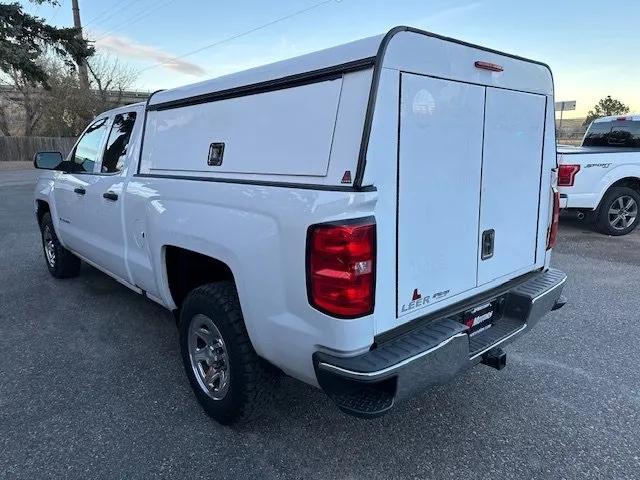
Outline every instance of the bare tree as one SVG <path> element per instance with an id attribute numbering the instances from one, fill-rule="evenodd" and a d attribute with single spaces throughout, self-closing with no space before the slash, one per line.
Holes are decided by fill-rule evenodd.
<path id="1" fill-rule="evenodd" d="M 136 79 L 137 74 L 129 65 L 123 64 L 116 58 L 104 55 L 94 55 L 87 63 L 90 74 L 90 87 L 95 90 L 102 110 L 121 104 L 125 92 L 130 89 Z"/>
<path id="2" fill-rule="evenodd" d="M 0 133 L 1 133 L 6 136 L 11 136 L 11 131 L 8 123 L 7 116 L 5 112 L 5 107 L 2 103 L 1 104 L 2 100 L 0 100 Z"/>
<path id="3" fill-rule="evenodd" d="M 5 136 L 12 136 L 12 131 L 9 119 L 11 116 L 10 110 L 15 108 L 13 103 L 7 94 L 8 90 L 11 88 L 10 84 L 6 80 L 5 75 L 0 75 L 0 133 Z"/>
<path id="4" fill-rule="evenodd" d="M 39 94 L 39 88 L 17 69 L 10 69 L 4 77 L 2 83 L 4 88 L 0 99 L 0 129 L 4 135 L 9 136 L 13 134 L 18 134 L 27 136 L 32 135 L 35 128 L 42 115 L 42 95 Z"/>
<path id="5" fill-rule="evenodd" d="M 97 113 L 97 98 L 94 92 L 81 88 L 77 75 L 62 68 L 58 68 L 56 72 L 49 76 L 50 89 L 42 92 L 44 99 L 42 106 L 42 116 L 38 125 L 38 134 L 48 136 L 74 136 L 79 134 L 86 125 Z"/>
<path id="6" fill-rule="evenodd" d="M 12 70 L 11 74 L 15 87 L 22 96 L 21 104 L 24 112 L 23 125 L 23 135 L 27 136 L 31 136 L 42 114 L 42 96 L 38 94 L 37 88 L 18 71 Z"/>
<path id="7" fill-rule="evenodd" d="M 71 136 L 78 135 L 91 119 L 100 112 L 122 104 L 126 92 L 137 78 L 133 69 L 113 58 L 102 56 L 92 57 L 88 64 L 90 75 L 90 90 L 80 88 L 76 73 L 53 55 L 39 59 L 41 67 L 47 73 L 47 89 L 26 79 L 17 72 L 5 75 L 0 80 L 0 84 L 4 82 L 4 88 L 0 88 L 0 132 L 5 135 L 38 135 Z"/>

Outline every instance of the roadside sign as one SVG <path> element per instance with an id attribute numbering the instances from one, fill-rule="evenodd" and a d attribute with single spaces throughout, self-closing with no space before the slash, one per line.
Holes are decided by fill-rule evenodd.
<path id="1" fill-rule="evenodd" d="M 558 132 L 562 130 L 563 114 L 564 111 L 576 110 L 576 101 L 574 100 L 572 101 L 565 101 L 555 102 L 555 111 L 560 113 L 560 120 L 558 128 Z"/>
<path id="2" fill-rule="evenodd" d="M 576 101 L 574 100 L 572 101 L 565 101 L 555 102 L 555 110 L 560 112 L 574 110 L 576 109 Z"/>

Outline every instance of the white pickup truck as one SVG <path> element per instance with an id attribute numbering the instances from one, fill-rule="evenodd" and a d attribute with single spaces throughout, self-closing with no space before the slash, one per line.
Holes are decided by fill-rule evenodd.
<path id="1" fill-rule="evenodd" d="M 574 211 L 580 219 L 587 218 L 594 221 L 600 232 L 611 235 L 621 235 L 628 234 L 636 228 L 640 219 L 639 211 L 640 201 L 640 114 L 604 117 L 594 120 L 586 131 L 581 147 L 558 147 L 559 176 L 558 180 L 561 208 L 567 211 Z"/>
<path id="2" fill-rule="evenodd" d="M 563 305 L 564 273 L 548 267 L 557 232 L 558 209 L 552 75 L 545 64 L 400 26 L 383 35 L 193 85 L 155 93 L 146 102 L 102 113 L 89 125 L 66 160 L 56 151 L 36 154 L 35 166 L 45 169 L 34 194 L 47 268 L 56 279 L 76 276 L 82 259 L 135 291 L 175 312 L 186 374 L 200 403 L 218 422 L 229 423 L 252 418 L 269 401 L 274 382 L 282 372 L 324 390 L 343 412 L 369 418 L 388 411 L 397 399 L 455 375 L 481 362 L 499 369 L 507 362 L 502 347 L 527 331 L 548 312 Z"/>

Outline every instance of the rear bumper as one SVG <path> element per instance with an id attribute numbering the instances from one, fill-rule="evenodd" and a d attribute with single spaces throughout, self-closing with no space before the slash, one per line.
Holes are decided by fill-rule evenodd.
<path id="1" fill-rule="evenodd" d="M 576 193 L 572 191 L 574 187 L 559 187 L 560 195 L 560 208 L 563 209 L 569 208 L 570 209 L 584 209 L 593 210 L 597 208 L 601 198 L 597 193 Z"/>
<path id="2" fill-rule="evenodd" d="M 489 329 L 470 337 L 466 325 L 450 317 L 437 319 L 418 327 L 363 354 L 352 357 L 340 357 L 317 351 L 313 358 L 318 383 L 343 411 L 363 417 L 377 416 L 389 410 L 397 400 L 412 394 L 431 385 L 446 382 L 461 372 L 477 364 L 501 347 L 511 342 L 530 329 L 548 312 L 563 305 L 565 301 L 561 294 L 567 276 L 558 270 L 551 269 L 540 273 L 500 295 L 496 300 L 501 302 L 502 315 Z"/>

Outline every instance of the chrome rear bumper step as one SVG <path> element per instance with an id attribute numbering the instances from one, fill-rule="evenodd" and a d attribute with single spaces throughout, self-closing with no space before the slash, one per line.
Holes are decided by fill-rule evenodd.
<path id="1" fill-rule="evenodd" d="M 525 282 L 502 294 L 502 316 L 492 324 L 491 328 L 471 336 L 466 325 L 451 318 L 438 318 L 427 324 L 422 325 L 367 352 L 356 356 L 340 356 L 318 351 L 313 357 L 318 383 L 342 410 L 351 414 L 368 417 L 377 416 L 389 410 L 396 400 L 430 385 L 446 382 L 462 371 L 484 360 L 486 356 L 509 343 L 531 328 L 545 315 L 552 310 L 561 307 L 567 300 L 560 296 L 567 276 L 559 270 L 551 269 L 533 276 Z"/>

